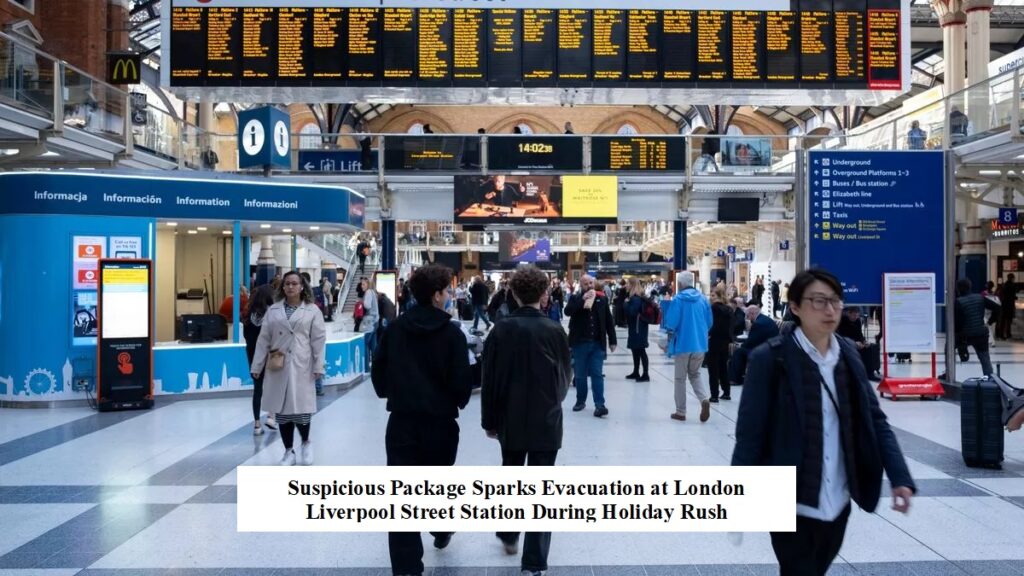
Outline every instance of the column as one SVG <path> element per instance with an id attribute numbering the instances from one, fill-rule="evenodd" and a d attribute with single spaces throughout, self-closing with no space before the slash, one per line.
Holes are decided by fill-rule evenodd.
<path id="1" fill-rule="evenodd" d="M 259 240 L 260 244 L 260 250 L 257 262 L 256 278 L 255 285 L 259 286 L 270 283 L 276 275 L 277 266 L 274 254 L 272 237 L 268 235 L 266 236 L 261 236 Z"/>
<path id="2" fill-rule="evenodd" d="M 682 219 L 673 221 L 673 270 L 685 270 L 687 267 L 687 239 L 686 235 L 687 229 L 687 220 Z"/>
<path id="3" fill-rule="evenodd" d="M 209 134 L 216 132 L 216 121 L 214 111 L 214 103 L 207 97 L 202 97 L 199 103 L 198 126 L 202 132 L 197 143 L 200 151 L 200 156 L 202 168 L 210 170 L 216 170 L 216 163 L 211 163 L 212 157 L 208 157 L 204 152 L 215 148 L 215 144 Z"/>
<path id="4" fill-rule="evenodd" d="M 233 300 L 232 309 L 233 320 L 232 337 L 233 343 L 240 343 L 242 338 L 241 315 L 241 295 L 240 287 L 244 284 L 248 285 L 248 272 L 243 268 L 242 247 L 242 230 L 240 221 L 235 221 L 233 225 L 232 242 L 232 265 L 233 271 L 231 275 Z"/>
<path id="5" fill-rule="evenodd" d="M 380 242 L 381 260 L 380 269 L 385 270 L 397 270 L 396 231 L 395 219 L 382 219 L 380 229 Z"/>
<path id="6" fill-rule="evenodd" d="M 958 248 L 956 272 L 958 279 L 965 278 L 969 279 L 975 292 L 981 291 L 987 280 L 987 245 L 984 232 L 980 224 L 978 214 L 978 204 L 971 202 L 965 202 L 965 213 L 963 221 L 958 223 L 960 244 Z"/>
<path id="7" fill-rule="evenodd" d="M 974 86 L 988 79 L 988 67 L 990 56 L 990 16 L 994 0 L 964 0 L 964 6 L 967 22 L 967 66 L 968 86 Z M 969 90 L 967 106 L 969 118 L 976 132 L 986 131 L 990 126 L 989 90 L 985 89 Z"/>
<path id="8" fill-rule="evenodd" d="M 946 94 L 951 94 L 964 88 L 966 53 L 965 55 L 966 33 L 966 15 L 960 8 L 961 0 L 933 0 L 932 5 L 939 16 L 940 24 L 943 29 L 943 39 L 945 70 L 945 80 Z"/>

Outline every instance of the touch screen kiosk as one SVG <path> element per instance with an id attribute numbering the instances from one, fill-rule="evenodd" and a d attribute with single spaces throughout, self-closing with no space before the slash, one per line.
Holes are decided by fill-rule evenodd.
<path id="1" fill-rule="evenodd" d="M 152 319 L 152 260 L 100 259 L 99 264 L 99 277 L 98 306 L 99 326 L 97 342 L 97 402 L 100 411 L 152 408 L 153 404 L 153 371 L 152 352 L 153 348 Z"/>

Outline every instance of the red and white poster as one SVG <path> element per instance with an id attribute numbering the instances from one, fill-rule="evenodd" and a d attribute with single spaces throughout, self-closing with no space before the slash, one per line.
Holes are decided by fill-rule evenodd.
<path id="1" fill-rule="evenodd" d="M 73 266 L 72 277 L 73 289 L 96 289 L 98 280 L 98 260 L 104 257 L 106 242 L 106 236 L 73 236 Z"/>

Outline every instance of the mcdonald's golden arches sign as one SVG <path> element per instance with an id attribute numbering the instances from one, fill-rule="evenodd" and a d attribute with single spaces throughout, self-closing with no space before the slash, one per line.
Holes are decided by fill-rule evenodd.
<path id="1" fill-rule="evenodd" d="M 137 84 L 141 83 L 141 55 L 136 53 L 114 52 L 108 54 L 108 74 L 107 81 L 111 84 Z"/>

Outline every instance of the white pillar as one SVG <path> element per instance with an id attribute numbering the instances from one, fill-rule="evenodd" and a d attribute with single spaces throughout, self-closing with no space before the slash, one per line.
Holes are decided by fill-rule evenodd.
<path id="1" fill-rule="evenodd" d="M 967 21 L 967 66 L 968 86 L 973 86 L 988 79 L 988 66 L 990 58 L 990 15 L 993 5 L 993 0 L 965 0 L 964 5 Z M 971 90 L 968 96 L 968 116 L 976 131 L 983 131 L 989 129 L 990 119 L 989 90 L 985 89 Z"/>
<path id="2" fill-rule="evenodd" d="M 965 68 L 966 16 L 962 9 L 962 0 L 931 0 L 931 5 L 939 18 L 939 22 L 943 29 L 943 39 L 945 70 L 945 81 L 946 95 L 964 89 Z"/>

